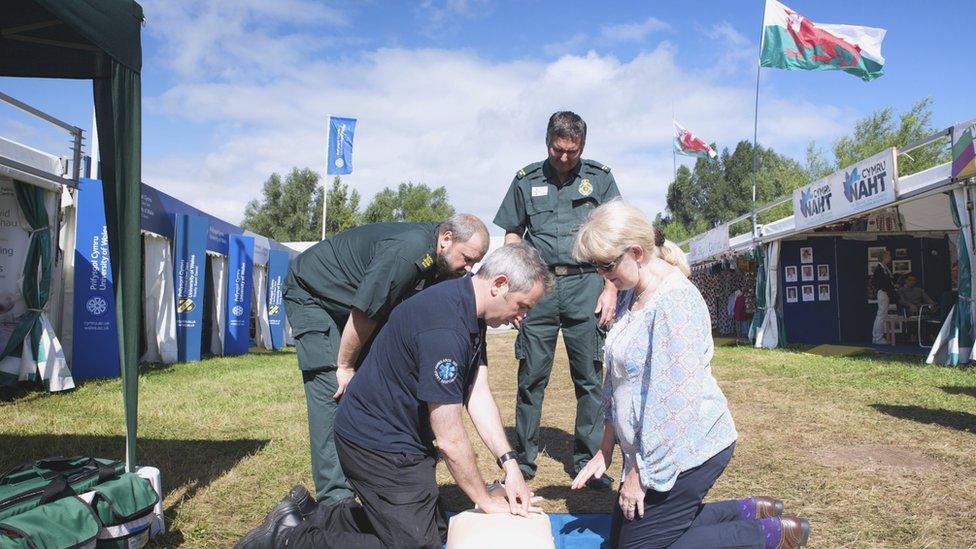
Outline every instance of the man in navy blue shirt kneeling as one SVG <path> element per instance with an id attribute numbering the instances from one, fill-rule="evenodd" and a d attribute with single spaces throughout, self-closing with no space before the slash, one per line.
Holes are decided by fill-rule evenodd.
<path id="1" fill-rule="evenodd" d="M 495 327 L 520 321 L 552 285 L 552 275 L 534 247 L 514 243 L 489 254 L 476 275 L 443 282 L 421 292 L 398 306 L 377 336 L 367 356 L 341 398 L 334 425 L 336 445 L 342 469 L 362 504 L 320 505 L 309 518 L 290 528 L 278 528 L 273 545 L 292 547 L 441 547 L 446 540 L 447 523 L 438 503 L 439 494 L 435 474 L 436 457 L 439 452 L 459 487 L 483 512 L 527 515 L 531 496 L 506 435 L 488 382 L 485 325 Z M 505 472 L 505 491 L 487 492 L 471 443 L 462 425 L 462 406 L 466 408 L 476 430 Z"/>

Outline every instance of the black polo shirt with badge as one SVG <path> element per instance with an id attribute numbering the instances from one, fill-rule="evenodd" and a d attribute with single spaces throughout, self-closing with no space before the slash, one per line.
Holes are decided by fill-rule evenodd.
<path id="1" fill-rule="evenodd" d="M 342 396 L 334 425 L 335 432 L 345 440 L 359 446 L 380 452 L 435 455 L 434 435 L 430 426 L 428 405 L 465 403 L 480 365 L 488 365 L 485 344 L 485 324 L 477 317 L 472 277 L 468 275 L 435 285 L 406 300 L 395 309 L 375 339 L 369 353 Z"/>

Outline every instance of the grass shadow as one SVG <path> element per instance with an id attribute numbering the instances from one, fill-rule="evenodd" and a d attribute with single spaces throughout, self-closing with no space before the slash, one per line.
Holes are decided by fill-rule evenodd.
<path id="1" fill-rule="evenodd" d="M 957 430 L 976 434 L 976 414 L 942 409 L 934 409 L 907 405 L 872 404 L 871 407 L 882 413 L 902 419 L 907 419 L 921 423 L 946 427 Z"/>
<path id="2" fill-rule="evenodd" d="M 558 428 L 542 426 L 539 429 L 539 454 L 545 452 L 548 456 L 560 462 L 563 466 L 564 470 L 570 478 L 574 477 L 576 473 L 573 463 L 573 454 L 575 442 L 574 435 Z M 516 440 L 514 427 L 506 427 L 505 429 L 508 440 L 513 442 Z"/>
<path id="3" fill-rule="evenodd" d="M 231 470 L 244 458 L 260 451 L 268 444 L 268 440 L 243 439 L 235 440 L 187 440 L 139 438 L 137 447 L 141 462 L 160 468 L 164 499 L 176 489 L 184 490 L 179 499 L 164 509 L 167 525 L 172 525 L 179 516 L 182 502 L 190 500 L 198 492 Z M 20 435 L 0 434 L 0 471 L 8 470 L 25 462 L 46 457 L 84 455 L 124 460 L 125 440 L 123 436 L 75 435 Z M 181 531 L 168 529 L 160 542 L 167 546 L 179 545 L 183 540 Z"/>
<path id="4" fill-rule="evenodd" d="M 962 395 L 967 395 L 971 397 L 976 398 L 976 387 L 954 386 L 942 386 L 941 389 L 945 392 L 949 394 Z"/>

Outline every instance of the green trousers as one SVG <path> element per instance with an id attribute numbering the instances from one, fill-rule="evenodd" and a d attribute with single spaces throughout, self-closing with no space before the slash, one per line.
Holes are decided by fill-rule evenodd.
<path id="1" fill-rule="evenodd" d="M 516 357 L 519 361 L 516 413 L 516 449 L 521 467 L 527 478 L 534 477 L 537 466 L 535 462 L 539 449 L 539 428 L 545 391 L 552 370 L 558 331 L 562 329 L 577 401 L 572 468 L 577 473 L 598 450 L 603 433 L 604 417 L 602 410 L 603 354 L 604 331 L 598 326 L 598 315 L 594 315 L 597 299 L 604 286 L 603 278 L 594 273 L 556 277 L 556 288 L 537 304 L 522 322 L 515 346 Z"/>
<path id="2" fill-rule="evenodd" d="M 284 302 L 288 319 L 293 331 L 297 351 L 299 367 L 302 373 L 307 406 L 312 477 L 314 482 L 316 500 L 335 502 L 354 497 L 353 492 L 340 466 L 334 440 L 333 423 L 339 402 L 332 398 L 337 388 L 336 367 L 337 355 L 341 333 L 335 322 L 325 309 L 311 296 L 295 285 L 293 280 L 286 280 Z"/>

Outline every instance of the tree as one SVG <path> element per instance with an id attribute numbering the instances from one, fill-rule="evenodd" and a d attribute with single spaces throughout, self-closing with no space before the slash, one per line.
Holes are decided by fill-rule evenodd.
<path id="1" fill-rule="evenodd" d="M 350 192 L 347 184 L 341 183 L 341 178 L 337 176 L 333 179 L 332 184 L 327 193 L 326 237 L 359 225 L 361 215 L 359 211 L 360 195 L 358 191 L 354 189 Z"/>
<path id="2" fill-rule="evenodd" d="M 406 222 L 439 221 L 446 219 L 456 212 L 448 201 L 448 195 L 446 190 L 443 186 L 432 189 L 425 184 L 401 183 L 396 191 L 386 188 L 376 195 L 363 214 L 363 222 L 370 223 L 387 221 Z"/>
<path id="3" fill-rule="evenodd" d="M 321 234 L 322 188 L 318 185 L 319 174 L 307 168 L 303 169 L 293 168 L 282 183 L 279 173 L 273 173 L 264 184 L 261 200 L 253 199 L 246 206 L 244 218 L 241 227 L 278 241 L 306 241 L 319 240 Z"/>
<path id="4" fill-rule="evenodd" d="M 893 117 L 893 111 L 891 107 L 884 108 L 856 122 L 853 133 L 840 139 L 835 143 L 834 150 L 837 167 L 846 167 L 888 148 L 908 145 L 935 132 L 931 124 L 931 99 L 927 98 L 916 102 L 909 111 L 901 116 L 896 127 Z M 949 155 L 944 142 L 937 142 L 898 157 L 898 175 L 906 175 L 920 171 L 948 161 Z"/>

